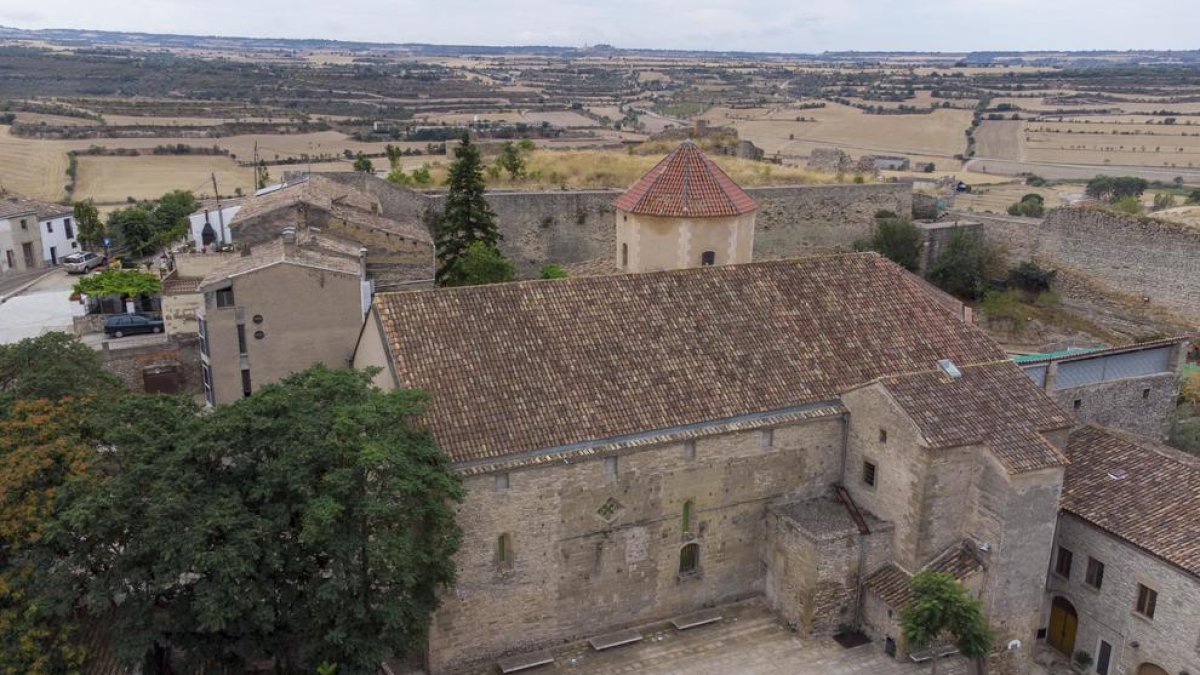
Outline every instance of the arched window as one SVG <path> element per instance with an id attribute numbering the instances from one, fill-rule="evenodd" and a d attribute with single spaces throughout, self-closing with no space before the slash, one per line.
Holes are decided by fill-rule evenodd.
<path id="1" fill-rule="evenodd" d="M 686 544 L 680 551 L 679 574 L 682 575 L 694 574 L 698 569 L 699 555 L 699 545 L 694 542 Z"/>
<path id="2" fill-rule="evenodd" d="M 621 266 L 623 269 L 628 267 L 628 247 L 626 243 L 621 243 Z"/>
<path id="3" fill-rule="evenodd" d="M 512 551 L 510 535 L 506 533 L 498 535 L 496 547 L 496 560 L 498 565 L 503 566 L 507 566 L 511 565 L 512 559 Z"/>
<path id="4" fill-rule="evenodd" d="M 682 532 L 689 533 L 691 532 L 693 504 L 693 500 L 686 500 L 683 506 L 682 517 Z"/>
<path id="5" fill-rule="evenodd" d="M 701 264 L 704 266 L 710 266 L 715 264 L 715 252 L 711 251 L 704 251 L 701 256 Z"/>

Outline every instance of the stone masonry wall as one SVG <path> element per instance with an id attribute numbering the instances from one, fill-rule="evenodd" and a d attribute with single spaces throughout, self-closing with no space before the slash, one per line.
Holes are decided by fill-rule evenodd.
<path id="1" fill-rule="evenodd" d="M 1069 579 L 1051 571 L 1048 578 L 1041 627 L 1048 626 L 1051 602 L 1055 596 L 1063 596 L 1074 606 L 1078 614 L 1075 650 L 1087 651 L 1095 660 L 1101 639 L 1113 646 L 1110 673 L 1134 675 L 1142 663 L 1155 663 L 1172 675 L 1183 672 L 1200 673 L 1200 580 L 1176 567 L 1096 528 L 1068 513 L 1062 513 L 1055 542 L 1073 553 Z M 1154 618 L 1147 618 L 1135 613 L 1139 582 L 1158 592 Z M 1085 583 L 1089 556 L 1105 565 L 1101 587 L 1097 589 Z"/>
<path id="2" fill-rule="evenodd" d="M 1143 377 L 1129 378 L 1085 386 L 1053 390 L 1048 392 L 1065 410 L 1070 411 L 1083 422 L 1092 422 L 1161 440 L 1165 438 L 1168 416 L 1175 410 L 1179 387 L 1178 376 L 1172 372 Z M 1079 401 L 1079 407 L 1075 408 L 1075 401 Z"/>
<path id="3" fill-rule="evenodd" d="M 848 250 L 855 239 L 869 236 L 873 229 L 875 212 L 886 209 L 903 214 L 911 211 L 911 186 L 904 184 L 846 184 L 842 185 L 810 185 L 745 188 L 759 204 L 755 234 L 754 258 L 758 260 L 796 256 L 835 250 Z M 573 190 L 532 192 L 492 191 L 486 198 L 496 214 L 504 239 L 500 249 L 517 263 L 522 273 L 528 275 L 547 262 L 568 263 L 613 257 L 616 249 L 613 202 L 621 190 Z M 429 195 L 429 208 L 439 212 L 443 207 L 444 195 Z"/>
<path id="4" fill-rule="evenodd" d="M 1200 229 L 1152 218 L 1130 216 L 1096 208 L 1068 208 L 1053 209 L 1042 222 L 1000 218 L 980 218 L 985 224 L 985 237 L 1006 247 L 1013 261 L 1032 259 L 1050 267 L 1062 267 L 1097 280 L 1108 287 L 1149 299 L 1149 304 L 1164 308 L 1200 326 Z"/>
<path id="5" fill-rule="evenodd" d="M 841 425 L 838 418 L 827 418 L 775 429 L 769 447 L 759 429 L 696 439 L 693 459 L 686 456 L 682 442 L 634 449 L 618 454 L 616 478 L 608 476 L 605 456 L 509 472 L 506 490 L 497 485 L 495 473 L 466 478 L 466 497 L 457 519 L 463 529 L 463 546 L 457 557 L 459 579 L 434 617 L 429 644 L 429 666 L 433 672 L 602 633 L 619 627 L 657 620 L 763 592 L 766 504 L 773 499 L 821 495 L 836 478 Z M 699 573 L 679 576 L 680 551 L 691 541 L 699 545 Z M 497 561 L 498 536 L 508 533 L 512 562 L 506 565 Z M 682 509 L 686 501 L 693 501 L 691 533 L 683 532 Z"/>
<path id="6" fill-rule="evenodd" d="M 198 340 L 193 336 L 181 338 L 173 338 L 163 343 L 123 348 L 116 344 L 106 342 L 101 355 L 104 369 L 118 376 L 131 391 L 144 392 L 143 369 L 161 366 L 174 366 L 178 377 L 180 393 L 199 394 L 203 393 Z"/>

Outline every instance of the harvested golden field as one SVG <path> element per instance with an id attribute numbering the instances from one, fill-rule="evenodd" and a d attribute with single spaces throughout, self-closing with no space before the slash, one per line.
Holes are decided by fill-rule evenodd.
<path id="1" fill-rule="evenodd" d="M 1200 229 L 1200 205 L 1190 205 L 1177 207 L 1156 212 L 1152 214 L 1153 217 L 1183 224 Z"/>
<path id="2" fill-rule="evenodd" d="M 839 147 L 854 155 L 877 153 L 905 154 L 949 158 L 966 150 L 965 132 L 972 118 L 972 111 L 941 109 L 928 114 L 902 115 L 870 115 L 852 107 L 829 103 L 824 108 L 798 109 L 793 107 L 740 109 L 714 108 L 701 116 L 712 123 L 734 126 L 742 138 L 750 140 L 769 154 L 780 153 L 785 156 L 805 156 L 815 147 Z M 796 122 L 797 116 L 816 121 Z"/>
<path id="3" fill-rule="evenodd" d="M 16 112 L 15 115 L 17 124 L 44 124 L 50 126 L 88 126 L 100 124 L 97 121 L 85 118 L 48 114 L 25 112 Z"/>
<path id="4" fill-rule="evenodd" d="M 193 191 L 198 197 L 212 192 L 210 175 L 215 173 L 221 191 L 229 195 L 239 186 L 248 194 L 254 189 L 253 171 L 249 168 L 239 167 L 227 157 L 215 156 L 167 156 L 99 157 L 86 156 L 78 158 L 77 181 L 74 197 L 78 199 L 91 198 L 100 203 L 123 202 L 128 197 L 139 199 L 156 198 L 171 190 L 180 189 Z"/>
<path id="5" fill-rule="evenodd" d="M 66 149 L 53 142 L 37 143 L 11 136 L 9 126 L 0 126 L 0 180 L 0 187 L 10 192 L 55 202 L 64 196 L 64 188 L 68 181 L 66 171 L 68 164 Z"/>
<path id="6" fill-rule="evenodd" d="M 1010 183 L 973 188 L 972 193 L 955 195 L 954 209 L 982 213 L 1006 214 L 1009 206 L 1018 201 L 1025 195 L 1033 193 L 1043 196 L 1046 209 L 1066 205 L 1070 199 L 1081 197 L 1082 187 L 1072 185 L 1040 188 L 1018 183 Z"/>
<path id="7" fill-rule="evenodd" d="M 487 184 L 492 188 L 553 189 L 565 186 L 569 188 L 627 188 L 661 160 L 662 156 L 631 155 L 624 152 L 586 151 L 553 151 L 537 150 L 526 157 L 528 178 L 514 181 L 502 173 L 499 177 L 486 176 Z M 744 186 L 778 185 L 835 182 L 835 175 L 723 156 L 712 156 L 713 160 L 737 183 Z M 445 181 L 447 165 L 441 161 L 429 165 L 435 185 L 442 185 Z M 485 157 L 485 165 L 491 165 L 495 157 Z"/>

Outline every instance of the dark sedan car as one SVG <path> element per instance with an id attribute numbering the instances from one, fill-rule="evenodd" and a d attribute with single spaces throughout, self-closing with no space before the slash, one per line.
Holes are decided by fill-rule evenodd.
<path id="1" fill-rule="evenodd" d="M 118 338 L 128 335 L 143 333 L 161 333 L 164 329 L 164 323 L 160 316 L 149 314 L 122 314 L 112 316 L 106 319 L 104 326 L 105 333 L 110 337 Z"/>

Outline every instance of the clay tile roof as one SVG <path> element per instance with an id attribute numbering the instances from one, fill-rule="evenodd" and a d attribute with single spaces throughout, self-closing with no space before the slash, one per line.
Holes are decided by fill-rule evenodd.
<path id="1" fill-rule="evenodd" d="M 428 419 L 437 440 L 456 462 L 476 461 L 626 435 L 835 400 L 845 390 L 893 373 L 926 370 L 943 357 L 965 364 L 1005 360 L 1005 354 L 978 329 L 964 324 L 929 297 L 902 269 L 876 254 L 867 253 L 672 271 L 523 282 L 420 292 L 376 294 L 374 307 L 381 320 L 396 376 L 403 385 L 430 390 L 433 400 Z M 1011 385 L 1036 392 L 1036 388 L 1014 364 Z"/>
<path id="2" fill-rule="evenodd" d="M 959 379 L 951 379 L 940 368 L 886 378 L 881 383 L 911 419 L 932 448 L 941 448 L 980 444 L 986 445 L 1009 472 L 1014 473 L 1067 464 L 1066 457 L 1039 433 L 1072 427 L 1072 419 L 1038 388 L 1020 386 L 1019 380 L 1028 378 L 1018 366 L 1007 360 L 966 366 L 957 364 L 962 374 Z"/>
<path id="3" fill-rule="evenodd" d="M 1071 463 L 1066 472 L 1062 497 L 1062 509 L 1195 575 L 1200 576 L 1200 459 L 1142 438 L 1094 426 L 1086 426 L 1074 431 L 1067 445 Z M 1118 479 L 1109 474 L 1125 475 Z"/>
<path id="4" fill-rule="evenodd" d="M 911 585 L 912 576 L 894 564 L 887 564 L 870 575 L 865 582 L 866 587 L 880 597 L 886 605 L 894 609 L 902 609 L 911 599 Z M 966 544 L 960 543 L 949 548 L 925 566 L 923 570 L 949 574 L 959 581 L 963 581 L 976 572 L 982 570 L 982 566 L 977 558 L 965 549 Z"/>
<path id="5" fill-rule="evenodd" d="M 314 237 L 310 235 L 300 235 L 297 244 L 288 246 L 280 238 L 253 247 L 248 255 L 234 256 L 208 273 L 198 284 L 197 291 L 203 291 L 228 279 L 284 262 L 338 273 L 356 275 L 360 274 L 361 267 L 355 251 L 352 255 L 341 242 L 321 237 Z"/>
<path id="6" fill-rule="evenodd" d="M 24 214 L 33 213 L 38 220 L 46 220 L 60 216 L 70 216 L 73 212 L 71 206 L 66 206 L 34 199 L 19 197 L 11 197 L 0 201 L 0 219 Z"/>
<path id="7" fill-rule="evenodd" d="M 757 210 L 757 204 L 691 141 L 685 141 L 681 146 L 662 160 L 612 203 L 615 208 L 632 213 L 655 216 L 700 218 L 707 217 L 734 216 Z"/>

